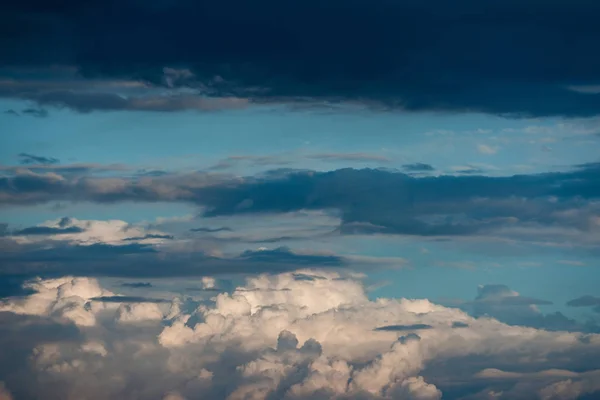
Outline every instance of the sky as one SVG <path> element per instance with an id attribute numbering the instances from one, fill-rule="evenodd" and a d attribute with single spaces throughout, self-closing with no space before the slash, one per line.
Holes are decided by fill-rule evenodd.
<path id="1" fill-rule="evenodd" d="M 323 399 L 407 400 L 472 399 L 593 399 L 600 395 L 600 158 L 600 55 L 593 49 L 600 38 L 600 5 L 588 0 L 425 1 L 242 1 L 136 0 L 43 2 L 28 0 L 0 6 L 0 213 L 0 349 L 0 400 L 37 399 L 282 400 Z"/>

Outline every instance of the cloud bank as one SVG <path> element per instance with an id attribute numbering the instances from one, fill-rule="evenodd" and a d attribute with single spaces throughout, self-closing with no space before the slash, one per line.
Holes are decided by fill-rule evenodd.
<path id="1" fill-rule="evenodd" d="M 249 98 L 254 102 L 337 103 L 359 103 L 380 108 L 396 108 L 413 111 L 469 111 L 518 116 L 591 116 L 600 113 L 600 99 L 597 88 L 600 57 L 592 50 L 600 37 L 595 18 L 600 12 L 599 4 L 587 0 L 565 1 L 517 0 L 484 2 L 462 0 L 449 4 L 441 0 L 388 2 L 377 7 L 367 0 L 348 2 L 337 1 L 324 8 L 317 0 L 288 3 L 271 0 L 254 1 L 250 4 L 241 0 L 187 2 L 182 0 L 166 3 L 156 0 L 142 3 L 129 0 L 119 2 L 89 1 L 84 4 L 68 1 L 55 6 L 36 1 L 6 6 L 0 23 L 7 28 L 0 36 L 0 48 L 5 66 L 20 66 L 21 70 L 4 72 L 8 79 L 22 78 L 24 68 L 35 71 L 50 65 L 68 66 L 61 69 L 53 68 L 53 73 L 79 69 L 84 77 L 121 78 L 141 84 L 151 82 L 169 89 L 180 87 L 196 88 L 216 98 Z M 79 94 L 66 90 L 34 93 L 34 98 L 39 104 L 68 106 L 78 111 L 131 109 L 166 110 L 203 107 L 201 98 L 129 100 L 114 94 Z M 20 89 L 7 95 L 18 96 L 29 93 Z"/>
<path id="2" fill-rule="evenodd" d="M 339 274 L 314 270 L 304 270 L 294 273 L 255 276 L 231 292 L 219 294 L 190 308 L 178 296 L 169 303 L 137 302 L 102 302 L 93 300 L 100 296 L 115 296 L 101 287 L 95 279 L 66 277 L 53 280 L 36 280 L 27 284 L 37 292 L 26 297 L 4 300 L 1 315 L 19 315 L 23 321 L 47 321 L 38 329 L 73 328 L 78 333 L 56 341 L 42 341 L 28 333 L 24 324 L 15 325 L 3 340 L 15 340 L 15 334 L 31 348 L 22 356 L 31 361 L 21 364 L 17 360 L 1 359 L 0 366 L 18 365 L 19 369 L 0 375 L 6 386 L 5 392 L 17 398 L 35 398 L 44 392 L 44 398 L 83 399 L 135 398 L 140 399 L 404 399 L 437 400 L 443 398 L 488 398 L 513 399 L 517 398 L 572 399 L 598 391 L 596 361 L 600 348 L 600 336 L 509 326 L 489 318 L 474 318 L 457 309 L 443 307 L 426 300 L 394 299 L 368 300 L 360 282 Z M 403 327 L 399 329 L 380 329 L 385 326 Z M 315 279 L 297 279 L 301 274 Z M 17 384 L 27 378 L 29 385 Z M 458 361 L 462 368 L 451 368 Z"/>

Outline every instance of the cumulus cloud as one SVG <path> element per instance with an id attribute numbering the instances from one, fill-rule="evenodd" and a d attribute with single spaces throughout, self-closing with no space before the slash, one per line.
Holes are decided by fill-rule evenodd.
<path id="1" fill-rule="evenodd" d="M 35 345 L 28 351 L 32 363 L 20 366 L 19 374 L 30 374 L 29 395 L 45 392 L 49 398 L 106 399 L 110 398 L 261 399 L 401 399 L 440 400 L 447 393 L 456 393 L 456 386 L 473 379 L 481 381 L 492 393 L 501 380 L 507 394 L 516 393 L 529 398 L 562 399 L 597 392 L 593 359 L 600 354 L 600 336 L 510 326 L 489 318 L 473 318 L 462 311 L 437 305 L 427 300 L 391 299 L 369 300 L 361 283 L 346 275 L 314 270 L 302 270 L 295 273 L 254 276 L 230 292 L 224 292 L 190 309 L 181 308 L 181 299 L 175 298 L 170 304 L 132 303 L 103 307 L 92 299 L 107 292 L 93 279 L 36 280 L 29 284 L 37 292 L 26 297 L 9 299 L 3 303 L 4 310 L 77 325 L 81 336 L 79 340 Z M 14 375 L 0 376 L 11 391 L 17 382 Z M 475 394 L 482 388 L 463 385 L 462 394 Z M 400 326 L 404 329 L 376 329 L 383 326 Z M 211 286 L 210 278 L 197 283 Z M 453 363 L 460 363 L 461 368 L 452 368 Z"/>

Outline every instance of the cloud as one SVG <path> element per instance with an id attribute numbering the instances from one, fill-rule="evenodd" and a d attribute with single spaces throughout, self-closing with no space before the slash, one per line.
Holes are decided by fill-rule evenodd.
<path id="1" fill-rule="evenodd" d="M 276 261 L 281 262 L 287 262 L 296 264 L 341 266 L 345 263 L 342 257 L 331 255 L 307 254 L 295 253 L 286 247 L 279 247 L 272 250 L 266 249 L 260 249 L 256 251 L 247 250 L 238 257 L 249 261 L 268 262 Z"/>
<path id="2" fill-rule="evenodd" d="M 396 234 L 426 236 L 488 236 L 559 244 L 567 234 L 578 245 L 593 246 L 595 235 L 599 233 L 600 225 L 594 221 L 600 209 L 595 199 L 600 198 L 600 169 L 593 163 L 562 172 L 511 176 L 507 177 L 459 176 L 416 177 L 398 172 L 374 169 L 343 169 L 325 172 L 279 170 L 264 174 L 240 178 L 227 175 L 204 173 L 176 174 L 157 177 L 132 178 L 124 177 L 71 177 L 52 172 L 38 173 L 26 170 L 0 178 L 0 202 L 27 204 L 67 200 L 106 203 L 133 201 L 153 202 L 158 201 L 185 202 L 204 206 L 206 218 L 234 216 L 334 211 L 341 221 L 337 231 L 346 234 Z"/>
<path id="3" fill-rule="evenodd" d="M 126 78 L 172 87 L 198 88 L 215 95 L 251 98 L 255 102 L 346 103 L 413 111 L 485 112 L 502 115 L 531 116 L 589 116 L 598 114 L 600 101 L 596 91 L 584 89 L 597 85 L 600 57 L 589 50 L 600 36 L 593 17 L 600 12 L 598 4 L 584 0 L 576 0 L 572 6 L 562 2 L 516 1 L 485 3 L 469 0 L 451 5 L 440 1 L 390 3 L 385 13 L 366 0 L 353 3 L 338 2 L 325 10 L 314 0 L 293 4 L 264 0 L 251 6 L 240 0 L 194 4 L 179 1 L 168 6 L 127 1 L 115 5 L 94 0 L 91 4 L 94 13 L 72 2 L 63 7 L 36 4 L 28 6 L 11 5 L 3 15 L 2 24 L 11 27 L 0 39 L 6 65 L 21 65 L 38 72 L 40 66 L 73 64 L 86 77 Z M 106 108 L 135 109 L 127 100 L 74 98 L 68 91 L 39 96 L 47 103 L 76 105 L 80 109 Z M 62 78 L 72 67 L 52 70 Z M 197 24 L 196 15 L 210 15 L 203 24 Z M 7 73 L 7 77 L 24 77 L 25 72 Z M 152 104 L 145 109 L 173 109 Z M 306 31 L 306 21 L 311 18 L 311 32 Z M 113 27 L 110 35 L 105 34 L 107 25 Z M 214 39 L 214 32 L 228 32 Z M 35 25 L 34 31 L 24 28 Z"/>
<path id="4" fill-rule="evenodd" d="M 60 162 L 58 159 L 51 157 L 46 157 L 25 153 L 21 153 L 18 155 L 20 159 L 20 163 L 25 165 L 32 164 L 39 164 L 46 165 L 57 164 Z"/>
<path id="5" fill-rule="evenodd" d="M 498 150 L 497 147 L 493 147 L 488 145 L 483 144 L 479 144 L 478 146 L 477 144 L 477 149 L 480 153 L 489 155 L 496 154 Z"/>
<path id="6" fill-rule="evenodd" d="M 600 304 L 600 298 L 598 297 L 593 296 L 589 295 L 587 295 L 568 301 L 566 304 L 571 307 L 580 307 L 599 306 Z"/>
<path id="7" fill-rule="evenodd" d="M 432 165 L 423 163 L 414 163 L 412 164 L 406 164 L 401 167 L 406 171 L 411 172 L 427 172 L 434 171 L 435 169 Z"/>
<path id="8" fill-rule="evenodd" d="M 325 153 L 321 154 L 316 154 L 307 156 L 307 158 L 314 159 L 322 161 L 335 162 L 388 162 L 391 160 L 389 158 L 381 155 L 364 153 Z"/>
<path id="9" fill-rule="evenodd" d="M 337 269 L 380 268 L 397 267 L 406 264 L 406 260 L 396 257 L 371 257 L 337 254 L 330 252 L 303 250 L 281 246 L 272 248 L 260 247 L 243 251 L 237 250 L 223 252 L 220 244 L 230 243 L 203 237 L 198 239 L 190 236 L 179 238 L 156 229 L 150 224 L 131 224 L 119 220 L 97 221 L 64 217 L 60 219 L 48 221 L 35 227 L 26 228 L 12 235 L 6 233 L 0 237 L 0 274 L 6 282 L 10 279 L 22 280 L 33 276 L 56 277 L 67 275 L 82 276 L 117 277 L 138 279 L 266 272 L 276 273 L 293 270 L 302 267 L 315 267 Z M 151 288 L 142 282 L 134 282 L 125 286 Z M 0 287 L 0 292 L 5 289 L 9 293 L 15 290 L 14 283 L 4 288 Z M 236 239 L 232 242 L 246 246 L 251 242 Z M 207 281 L 204 288 L 214 289 L 216 283 Z"/>
<path id="10" fill-rule="evenodd" d="M 140 296 L 101 296 L 99 297 L 94 297 L 89 299 L 89 301 L 94 301 L 108 303 L 171 303 L 171 301 L 165 299 L 144 297 Z"/>
<path id="11" fill-rule="evenodd" d="M 68 227 L 64 228 L 57 227 L 39 226 L 25 228 L 11 233 L 16 236 L 45 235 L 52 235 L 71 234 L 84 233 L 85 229 L 75 226 Z"/>
<path id="12" fill-rule="evenodd" d="M 166 234 L 147 234 L 143 236 L 133 237 L 128 237 L 122 240 L 125 241 L 141 241 L 149 239 L 154 239 L 173 240 L 174 236 Z"/>
<path id="13" fill-rule="evenodd" d="M 410 331 L 427 329 L 431 329 L 434 328 L 430 325 L 424 324 L 413 324 L 411 325 L 391 325 L 379 327 L 375 328 L 376 331 Z"/>
<path id="14" fill-rule="evenodd" d="M 231 232 L 232 230 L 231 228 L 227 227 L 210 228 L 206 227 L 202 227 L 198 228 L 193 228 L 189 230 L 192 232 L 210 233 L 225 232 Z"/>
<path id="15" fill-rule="evenodd" d="M 299 270 L 294 273 L 254 276 L 230 292 L 224 292 L 194 308 L 184 310 L 180 299 L 176 298 L 169 304 L 139 303 L 135 305 L 89 301 L 98 293 L 109 293 L 93 279 L 37 280 L 31 283 L 38 292 L 25 297 L 7 299 L 3 305 L 13 317 L 0 319 L 1 343 L 20 343 L 25 351 L 15 352 L 11 346 L 10 374 L 0 361 L 0 377 L 16 398 L 77 398 L 149 398 L 258 399 L 395 399 L 430 400 L 466 398 L 483 390 L 494 391 L 500 381 L 509 398 L 550 398 L 572 392 L 571 398 L 598 391 L 596 361 L 600 351 L 600 336 L 509 326 L 489 318 L 473 318 L 459 310 L 434 304 L 427 300 L 389 299 L 369 300 L 360 282 L 332 272 Z M 375 329 L 389 324 L 404 327 L 407 331 Z M 295 274 L 316 277 L 312 280 L 296 279 Z M 58 329 L 75 329 L 73 336 L 62 333 Z"/>
<path id="16" fill-rule="evenodd" d="M 175 238 L 163 232 L 140 225 L 132 225 L 120 220 L 109 220 L 105 221 L 95 220 L 82 220 L 65 217 L 55 220 L 51 220 L 37 226 L 29 227 L 12 232 L 12 236 L 19 236 L 18 243 L 28 243 L 56 241 L 74 245 L 93 245 L 97 244 L 126 245 L 134 243 L 141 244 L 158 244 Z"/>
<path id="17" fill-rule="evenodd" d="M 249 99 L 232 96 L 209 96 L 198 90 L 185 92 L 173 89 L 162 90 L 147 83 L 135 81 L 88 80 L 74 74 L 69 79 L 51 74 L 41 78 L 39 76 L 14 79 L 10 77 L 3 76 L 0 69 L 0 97 L 19 99 L 35 103 L 39 108 L 29 108 L 21 111 L 21 115 L 29 115 L 37 117 L 47 117 L 49 107 L 70 109 L 80 113 L 87 113 L 95 111 L 128 111 L 169 112 L 193 110 L 198 111 L 216 111 L 226 109 L 236 109 L 248 107 Z"/>
<path id="18" fill-rule="evenodd" d="M 524 296 L 504 285 L 496 284 L 478 286 L 478 294 L 475 300 L 460 304 L 460 308 L 476 317 L 488 316 L 511 325 L 526 326 L 553 331 L 567 331 L 600 332 L 600 327 L 592 321 L 585 323 L 581 323 L 558 312 L 544 314 L 537 307 L 551 305 L 552 302 L 540 299 Z"/>
<path id="19" fill-rule="evenodd" d="M 209 170 L 214 171 L 218 171 L 230 169 L 241 165 L 246 166 L 254 167 L 277 166 L 283 166 L 291 164 L 293 161 L 288 158 L 277 156 L 262 156 L 240 155 L 235 155 L 224 158 L 216 164 L 210 167 Z"/>
<path id="20" fill-rule="evenodd" d="M 33 108 L 29 108 L 21 111 L 22 114 L 40 118 L 44 118 L 48 116 L 49 112 L 46 110 L 41 108 L 37 109 Z"/>
<path id="21" fill-rule="evenodd" d="M 154 286 L 151 283 L 147 282 L 126 282 L 121 284 L 122 287 L 137 288 L 150 288 Z"/>

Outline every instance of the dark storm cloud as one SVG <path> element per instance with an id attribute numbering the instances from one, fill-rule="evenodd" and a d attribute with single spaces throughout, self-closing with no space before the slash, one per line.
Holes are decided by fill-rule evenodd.
<path id="1" fill-rule="evenodd" d="M 18 155 L 21 164 L 27 165 L 32 164 L 39 164 L 46 165 L 57 164 L 60 162 L 58 159 L 51 157 L 47 157 L 41 156 L 25 153 L 21 153 Z"/>
<path id="2" fill-rule="evenodd" d="M 85 76 L 114 76 L 148 81 L 167 86 L 195 85 L 211 95 L 249 97 L 259 101 L 360 101 L 367 104 L 411 110 L 482 111 L 496 114 L 588 116 L 600 113 L 600 96 L 585 87 L 600 82 L 600 55 L 595 50 L 600 34 L 597 18 L 600 13 L 600 3 L 590 0 L 558 1 L 526 0 L 485 1 L 465 0 L 450 2 L 438 0 L 385 1 L 377 5 L 365 0 L 323 2 L 316 0 L 286 2 L 273 0 L 177 1 L 65 1 L 57 3 L 28 0 L 4 5 L 1 21 L 0 48 L 4 64 L 27 66 L 72 65 L 81 67 Z M 63 104 L 80 110 L 107 109 L 132 109 L 127 106 L 106 106 L 128 100 L 74 98 L 68 93 L 58 92 L 37 101 L 42 104 Z"/>
<path id="3" fill-rule="evenodd" d="M 401 167 L 406 171 L 411 172 L 426 172 L 433 171 L 436 169 L 431 165 L 423 163 L 414 163 L 412 164 L 406 164 Z"/>

